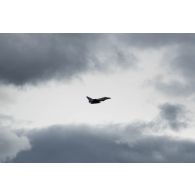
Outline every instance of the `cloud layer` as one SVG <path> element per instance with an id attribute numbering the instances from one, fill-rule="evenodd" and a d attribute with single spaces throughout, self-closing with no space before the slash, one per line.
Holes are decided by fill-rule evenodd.
<path id="1" fill-rule="evenodd" d="M 195 34 L 0 34 L 0 82 L 18 85 L 30 84 L 53 79 L 69 79 L 89 71 L 104 71 L 130 67 L 135 64 L 136 58 L 132 49 L 133 48 L 146 49 L 150 48 L 157 49 L 164 46 L 177 45 L 182 48 L 185 47 L 182 51 L 177 50 L 178 58 L 176 56 L 174 68 L 185 76 L 190 76 L 191 70 L 193 67 L 193 54 L 195 41 L 194 40 Z M 194 46 L 187 49 L 191 52 L 182 52 L 186 49 L 186 45 Z M 183 66 L 184 63 L 187 66 Z"/>
<path id="2" fill-rule="evenodd" d="M 116 39 L 113 40 L 111 35 L 101 34 L 0 34 L 0 81 L 4 83 L 19 85 L 30 84 L 53 79 L 69 79 L 82 73 L 89 71 L 99 71 L 103 70 L 104 72 L 110 69 L 120 68 L 124 66 L 127 67 L 131 66 L 135 60 L 133 54 L 129 53 L 122 42 L 116 42 Z"/>
<path id="3" fill-rule="evenodd" d="M 164 131 L 168 128 L 174 131 L 185 129 L 188 124 L 184 119 L 186 118 L 188 113 L 183 105 L 166 103 L 159 106 L 159 113 L 156 118 L 149 122 L 140 121 L 129 123 L 129 125 L 121 125 L 117 124 L 98 126 L 80 125 L 60 125 L 50 126 L 45 128 L 33 129 L 25 131 L 15 131 L 8 128 L 14 119 L 8 116 L 1 115 L 0 136 L 0 162 L 28 162 L 30 163 L 37 162 L 43 163 L 48 162 L 52 163 L 53 162 L 107 162 L 195 162 L 195 142 L 184 140 L 180 140 L 166 136 L 161 136 L 157 133 L 160 131 Z"/>
<path id="4" fill-rule="evenodd" d="M 12 119 L 8 116 L 6 116 L 0 115 L 0 162 L 4 162 L 12 159 L 15 158 L 18 153 L 25 150 L 29 150 L 30 148 L 30 144 L 28 139 L 26 136 L 18 134 L 17 132 L 8 128 L 8 125 Z"/>
<path id="5" fill-rule="evenodd" d="M 178 162 L 195 162 L 195 142 L 184 140 L 179 140 L 172 138 L 144 133 L 144 124 L 135 123 L 126 127 L 112 126 L 105 126 L 100 128 L 96 127 L 80 126 L 54 126 L 44 129 L 31 132 L 28 136 L 32 145 L 32 150 L 22 152 L 11 162 L 24 162 L 55 163 L 67 162 L 71 163 L 108 162 Z"/>
<path id="6" fill-rule="evenodd" d="M 168 127 L 173 130 L 179 130 L 188 126 L 188 113 L 184 106 L 180 104 L 174 104 L 166 103 L 159 106 L 160 110 L 160 115 L 161 123 L 162 123 L 164 127 Z"/>
<path id="7" fill-rule="evenodd" d="M 172 38 L 169 42 L 169 47 L 170 45 L 174 45 L 176 46 L 168 49 L 166 50 L 168 51 L 164 57 L 164 61 L 162 66 L 164 66 L 164 70 L 166 71 L 166 74 L 162 75 L 162 79 L 154 79 L 155 87 L 162 92 L 172 96 L 181 96 L 186 97 L 184 96 L 194 95 L 195 85 L 195 79 L 194 75 L 195 69 L 195 55 L 194 57 L 195 49 L 195 34 L 180 34 L 176 35 L 174 34 L 173 33 Z M 165 40 L 164 45 L 164 46 L 168 46 Z M 164 36 L 166 37 L 166 33 Z"/>

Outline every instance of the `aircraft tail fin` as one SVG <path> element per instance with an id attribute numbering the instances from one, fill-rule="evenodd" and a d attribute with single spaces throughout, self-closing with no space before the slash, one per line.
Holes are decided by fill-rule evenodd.
<path id="1" fill-rule="evenodd" d="M 89 101 L 93 100 L 91 99 L 93 98 L 91 98 L 87 96 L 86 96 Z"/>

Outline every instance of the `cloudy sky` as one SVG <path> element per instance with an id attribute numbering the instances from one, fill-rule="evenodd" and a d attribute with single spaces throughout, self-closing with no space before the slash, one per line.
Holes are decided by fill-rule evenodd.
<path id="1" fill-rule="evenodd" d="M 195 123 L 194 119 L 195 113 L 195 34 L 0 34 L 0 162 L 130 162 L 195 162 Z M 85 96 L 98 97 L 108 96 L 112 99 L 96 105 L 90 105 Z"/>

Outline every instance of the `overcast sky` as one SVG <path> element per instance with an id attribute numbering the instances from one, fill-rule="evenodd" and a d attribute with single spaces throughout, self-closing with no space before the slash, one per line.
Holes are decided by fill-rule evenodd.
<path id="1" fill-rule="evenodd" d="M 195 123 L 194 119 L 195 113 L 195 34 L 0 34 L 0 158 L 0 162 L 195 162 Z M 113 98 L 100 104 L 92 105 L 87 102 L 86 95 L 95 98 L 107 96 Z"/>

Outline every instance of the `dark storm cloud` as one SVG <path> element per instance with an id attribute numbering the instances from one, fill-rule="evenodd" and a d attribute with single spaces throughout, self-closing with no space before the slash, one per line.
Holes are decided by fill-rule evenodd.
<path id="1" fill-rule="evenodd" d="M 151 121 L 147 122 L 141 121 L 135 122 L 125 126 L 116 124 L 100 126 L 76 125 L 61 125 L 52 126 L 42 129 L 33 129 L 26 131 L 11 131 L 6 128 L 13 119 L 8 116 L 2 116 L 0 143 L 5 144 L 0 150 L 0 161 L 15 162 L 99 162 L 195 162 L 195 142 L 184 140 L 177 140 L 170 137 L 156 135 L 156 130 L 160 131 L 164 131 L 168 128 L 171 130 L 176 131 L 184 129 L 188 126 L 188 113 L 183 105 L 166 103 L 159 106 L 159 115 Z"/>
<path id="2" fill-rule="evenodd" d="M 123 159 L 123 152 L 114 143 L 113 137 L 96 132 L 97 128 L 94 128 L 94 132 L 89 131 L 88 127 L 55 126 L 56 127 L 49 127 L 48 129 L 42 130 L 29 134 L 29 138 L 31 141 L 32 146 L 32 150 L 26 153 L 20 153 L 14 162 L 102 162 L 106 161 L 111 162 L 119 161 Z M 115 157 L 115 152 L 117 154 Z"/>
<path id="3" fill-rule="evenodd" d="M 173 33 L 131 33 L 129 34 L 120 34 L 114 35 L 116 39 L 120 39 L 119 40 L 124 42 L 129 45 L 132 45 L 133 47 L 146 48 L 156 48 L 170 45 L 187 44 L 195 44 L 195 34 L 185 33 L 187 34 Z"/>
<path id="4" fill-rule="evenodd" d="M 112 69 L 119 68 L 123 66 L 131 66 L 135 60 L 133 55 L 128 53 L 128 51 L 124 48 L 124 44 L 113 40 L 109 34 L 0 34 L 0 81 L 4 83 L 8 83 L 16 85 L 22 85 L 28 83 L 36 83 L 42 81 L 53 79 L 69 79 L 82 73 L 89 71 L 105 71 L 111 68 Z"/>
<path id="5" fill-rule="evenodd" d="M 195 34 L 150 34 L 144 33 L 146 34 L 0 34 L 0 82 L 17 85 L 30 84 L 53 79 L 69 79 L 80 75 L 89 71 L 100 71 L 104 72 L 121 68 L 132 67 L 136 61 L 135 53 L 131 50 L 134 48 L 149 49 L 147 48 L 157 49 L 164 46 L 177 45 L 195 45 Z M 193 71 L 193 50 L 187 51 L 185 51 L 178 54 L 180 57 L 176 59 L 178 65 L 172 67 L 181 72 L 185 77 L 189 74 L 192 75 L 191 70 Z M 187 64 L 184 70 L 182 64 Z"/>
<path id="6" fill-rule="evenodd" d="M 195 142 L 184 140 L 178 140 L 163 136 L 157 136 L 150 134 L 146 134 L 143 130 L 148 127 L 141 123 L 135 123 L 126 127 L 114 126 L 105 126 L 100 128 L 96 127 L 82 126 L 54 126 L 33 131 L 27 135 L 33 148 L 29 151 L 20 152 L 17 157 L 10 162 L 39 162 L 43 163 L 50 162 L 54 162 L 58 163 L 63 162 L 79 163 L 84 162 L 137 162 L 195 162 Z"/>
<path id="7" fill-rule="evenodd" d="M 179 130 L 188 126 L 188 122 L 189 122 L 187 118 L 187 111 L 183 105 L 179 104 L 174 104 L 166 103 L 159 106 L 160 110 L 160 113 L 161 123 L 166 126 L 172 129 L 173 130 Z"/>
<path id="8" fill-rule="evenodd" d="M 0 162 L 4 162 L 13 158 L 16 157 L 17 154 L 22 151 L 30 149 L 30 144 L 28 139 L 26 136 L 20 135 L 16 132 L 14 130 L 10 130 L 9 125 L 13 120 L 13 118 L 6 115 L 4 115 L 0 114 Z"/>

